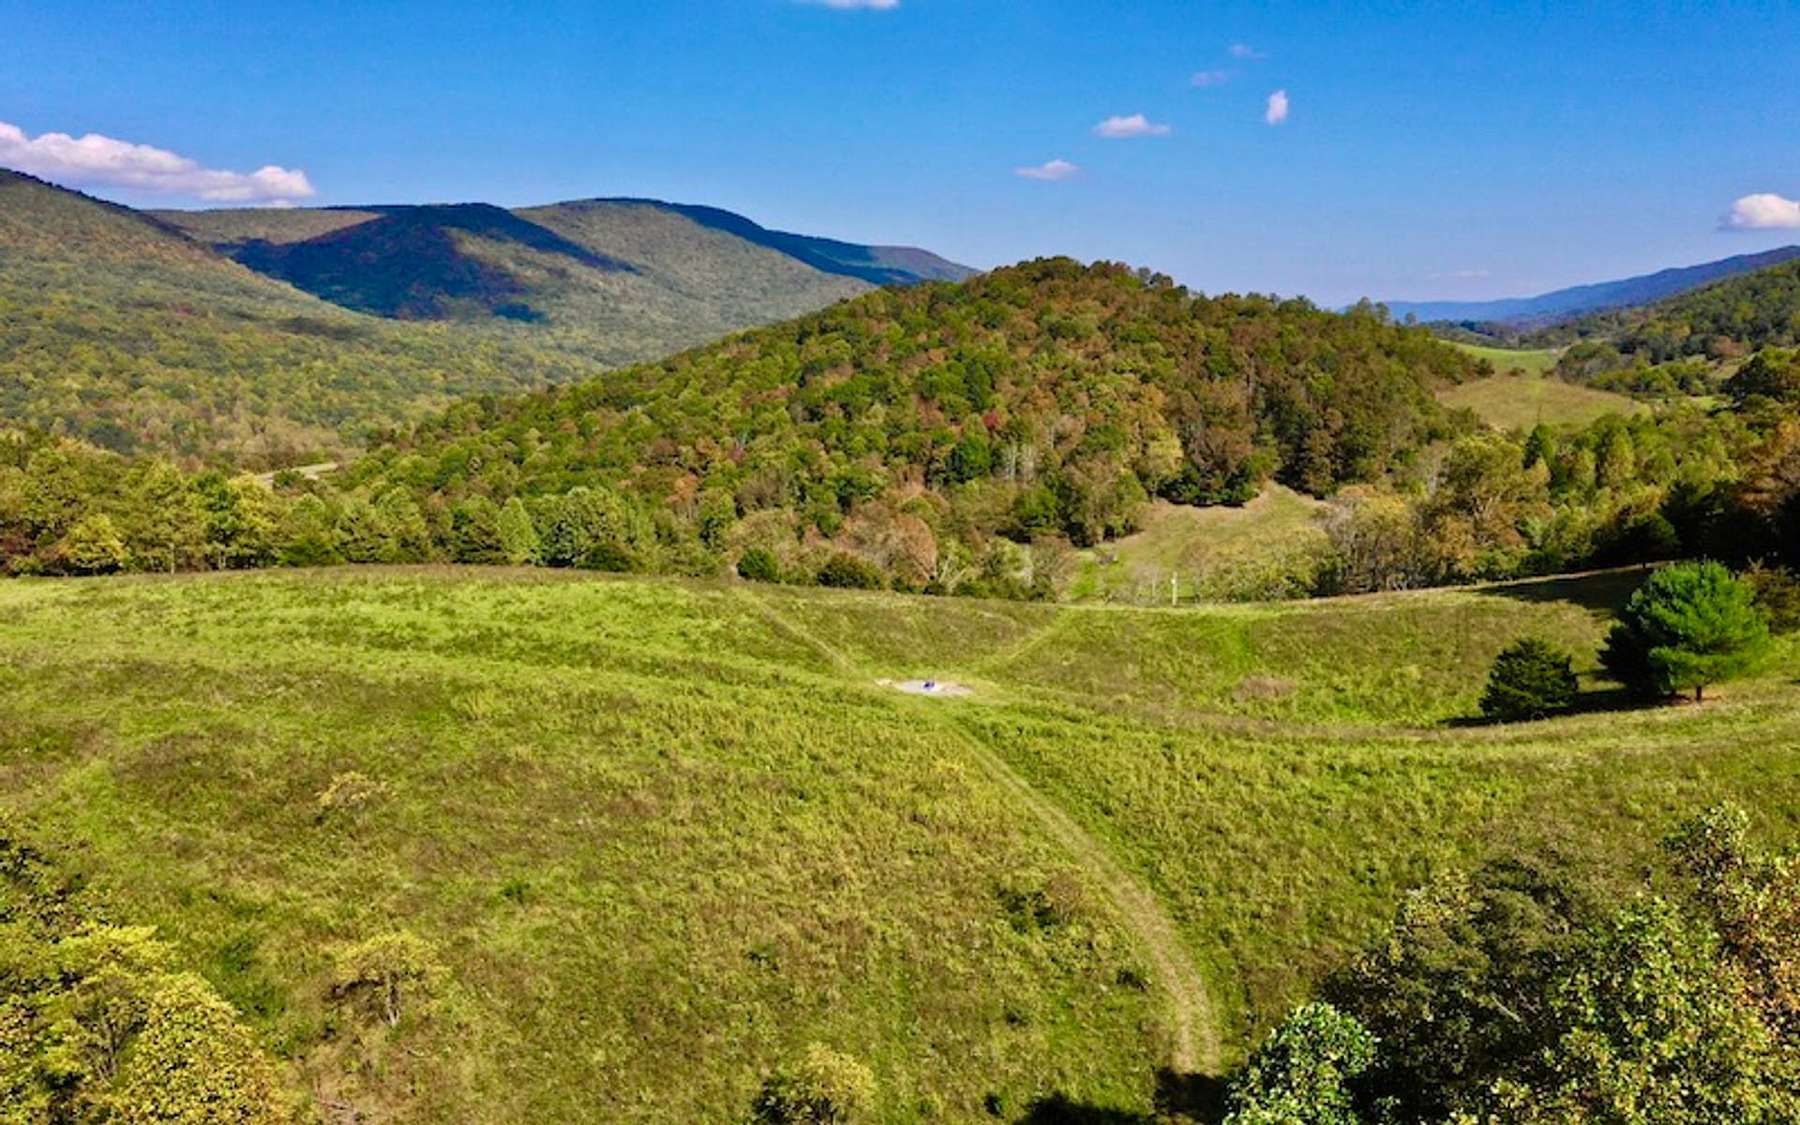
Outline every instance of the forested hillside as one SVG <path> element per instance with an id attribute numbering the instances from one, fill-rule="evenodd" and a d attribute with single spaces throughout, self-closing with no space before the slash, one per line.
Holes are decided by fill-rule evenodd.
<path id="1" fill-rule="evenodd" d="M 1084 545 L 1127 530 L 1150 494 L 1190 504 L 1244 501 L 1270 477 L 1314 494 L 1384 474 L 1451 429 L 1431 390 L 1475 374 L 1479 363 L 1417 330 L 1397 327 L 1368 312 L 1341 317 L 1301 302 L 1255 297 L 1198 298 L 1154 275 L 1054 258 L 1005 269 L 959 285 L 881 291 L 814 315 L 585 383 L 529 396 L 469 401 L 385 444 L 354 467 L 349 484 L 378 492 L 397 485 L 424 500 L 505 504 L 511 497 L 551 497 L 579 487 L 613 490 L 657 516 L 692 523 L 719 546 L 728 530 L 781 557 L 829 538 L 918 585 L 930 584 L 951 555 L 970 563 L 997 534 L 1025 543 L 1048 535 Z"/>
<path id="2" fill-rule="evenodd" d="M 711 228 L 656 205 L 594 201 L 510 212 L 486 205 L 392 207 L 365 211 L 294 211 L 276 219 L 255 211 L 164 213 L 165 217 L 240 262 L 340 306 L 378 316 L 416 321 L 442 321 L 497 330 L 595 362 L 614 365 L 654 359 L 753 325 L 797 316 L 871 288 L 858 277 L 827 273 L 781 252 Z"/>
<path id="3" fill-rule="evenodd" d="M 873 281 L 908 283 L 969 272 L 922 250 L 849 244 L 772 232 L 726 212 L 625 200 L 598 200 L 511 212 L 487 205 L 141 213 L 0 169 L 0 419 L 66 435 L 118 452 L 166 454 L 188 463 L 262 468 L 349 457 L 378 429 L 396 426 L 469 394 L 517 392 L 597 375 L 608 366 L 654 359 L 746 327 L 792 317 L 869 290 Z"/>
<path id="4" fill-rule="evenodd" d="M 477 333 L 448 326 L 400 324 L 345 311 L 236 265 L 158 220 L 14 173 L 0 171 L 0 415 L 11 423 L 62 433 L 120 452 L 154 451 L 193 461 L 227 460 L 244 466 L 281 465 L 360 446 L 371 430 L 473 392 L 527 389 L 599 372 L 595 363 L 502 333 Z"/>
<path id="5" fill-rule="evenodd" d="M 1620 351 L 1655 363 L 1686 356 L 1732 358 L 1766 346 L 1788 346 L 1800 341 L 1800 261 L 1792 261 L 1722 281 L 1648 307 L 1574 322 L 1562 331 L 1581 337 L 1606 337 L 1615 340 Z"/>

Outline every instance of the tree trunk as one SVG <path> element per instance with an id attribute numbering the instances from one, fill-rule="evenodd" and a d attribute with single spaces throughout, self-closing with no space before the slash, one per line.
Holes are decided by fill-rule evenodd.
<path id="1" fill-rule="evenodd" d="M 1696 685 L 1694 691 L 1694 700 L 1697 704 L 1703 701 L 1703 685 Z"/>

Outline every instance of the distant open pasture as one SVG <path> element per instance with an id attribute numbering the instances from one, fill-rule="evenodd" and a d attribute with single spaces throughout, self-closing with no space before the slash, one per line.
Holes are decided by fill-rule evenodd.
<path id="1" fill-rule="evenodd" d="M 1468 408 L 1490 425 L 1501 430 L 1529 429 L 1542 422 L 1554 427 L 1578 427 L 1610 413 L 1631 414 L 1645 412 L 1648 407 L 1626 395 L 1572 384 L 1549 373 L 1557 354 L 1552 351 L 1515 351 L 1458 344 L 1459 349 L 1493 360 L 1498 374 L 1441 390 L 1437 399 L 1449 408 Z"/>

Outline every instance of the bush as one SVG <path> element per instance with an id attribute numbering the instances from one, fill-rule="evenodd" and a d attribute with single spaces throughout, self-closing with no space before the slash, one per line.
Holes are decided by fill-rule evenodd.
<path id="1" fill-rule="evenodd" d="M 840 1125 L 858 1120 L 873 1110 L 875 1087 L 873 1072 L 855 1059 L 813 1043 L 798 1063 L 782 1069 L 766 1081 L 753 1106 L 752 1120 L 759 1125 Z"/>
<path id="2" fill-rule="evenodd" d="M 1716 562 L 1671 565 L 1653 574 L 1631 597 L 1609 636 L 1601 659 L 1609 673 L 1633 691 L 1645 697 L 1669 696 L 1690 689 L 1698 702 L 1707 684 L 1740 675 L 1752 668 L 1768 644 L 1768 623 L 1750 585 Z"/>
<path id="3" fill-rule="evenodd" d="M 1353 1107 L 1350 1083 L 1376 1060 L 1376 1040 L 1358 1020 L 1325 1003 L 1313 1002 L 1298 1007 L 1251 1056 L 1230 1089 L 1230 1111 L 1225 1125 L 1353 1125 L 1360 1120 Z"/>
<path id="4" fill-rule="evenodd" d="M 356 1004 L 393 1027 L 398 1024 L 406 1011 L 432 999 L 446 974 L 428 943 L 410 932 L 400 931 L 375 937 L 338 954 L 332 986 L 332 996 Z"/>
<path id="5" fill-rule="evenodd" d="M 771 551 L 758 547 L 753 547 L 744 551 L 737 561 L 736 570 L 739 576 L 747 580 L 772 583 L 779 582 L 781 578 L 780 564 Z"/>
<path id="6" fill-rule="evenodd" d="M 857 556 L 846 553 L 839 553 L 825 563 L 818 572 L 816 580 L 820 586 L 842 588 L 865 589 L 882 589 L 886 584 L 882 571 L 873 564 Z"/>
<path id="7" fill-rule="evenodd" d="M 1570 656 L 1547 641 L 1536 638 L 1523 638 L 1508 646 L 1495 658 L 1480 704 L 1483 715 L 1495 721 L 1523 721 L 1543 718 L 1570 709 L 1579 687 Z"/>

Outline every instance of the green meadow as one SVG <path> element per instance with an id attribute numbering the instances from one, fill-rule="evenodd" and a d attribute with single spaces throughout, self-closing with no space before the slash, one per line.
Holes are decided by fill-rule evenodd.
<path id="1" fill-rule="evenodd" d="M 1054 1109 L 1132 1121 L 1181 1084 L 1167 1074 L 1217 1075 L 1425 878 L 1500 851 L 1546 848 L 1631 870 L 1673 821 L 1719 795 L 1743 801 L 1772 839 L 1800 831 L 1800 690 L 1791 640 L 1760 676 L 1722 687 L 1705 705 L 1625 709 L 1594 672 L 1594 647 L 1637 574 L 1359 598 L 1182 609 L 1048 605 L 507 570 L 366 568 L 0 584 L 0 812 L 88 886 L 114 921 L 154 925 L 255 1027 L 297 1093 L 367 1120 L 705 1121 L 741 1119 L 765 1075 L 816 1042 L 861 1060 L 875 1073 L 879 1121 L 1050 1120 Z M 436 998 L 391 1026 L 359 1022 L 333 1002 L 328 977 L 335 952 L 395 929 L 419 935 L 446 969 Z M 1585 692 L 1579 713 L 1547 722 L 1491 727 L 1470 722 L 1491 657 L 1521 633 L 1545 635 L 1578 652 Z M 959 698 L 906 695 L 882 682 L 931 677 L 968 688 Z"/>
<path id="2" fill-rule="evenodd" d="M 1546 375 L 1555 367 L 1559 353 L 1557 349 L 1515 349 L 1471 344 L 1458 341 L 1448 341 L 1456 348 L 1476 358 L 1489 360 L 1498 374 L 1508 374 L 1516 371 L 1529 375 Z"/>
<path id="3" fill-rule="evenodd" d="M 1137 532 L 1084 551 L 1067 595 L 1072 599 L 1159 605 L 1196 601 L 1251 600 L 1306 596 L 1310 591 L 1329 541 L 1315 519 L 1325 505 L 1319 500 L 1272 483 L 1243 506 L 1192 507 L 1157 501 L 1147 506 Z"/>

